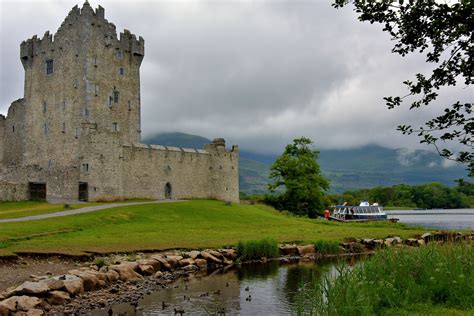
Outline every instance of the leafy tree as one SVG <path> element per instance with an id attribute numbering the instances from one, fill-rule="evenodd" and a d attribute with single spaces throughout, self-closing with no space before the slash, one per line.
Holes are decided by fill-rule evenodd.
<path id="1" fill-rule="evenodd" d="M 324 192 L 329 189 L 329 182 L 322 176 L 320 168 L 317 162 L 319 152 L 310 147 L 314 143 L 308 138 L 302 137 L 293 140 L 293 143 L 287 145 L 283 154 L 276 159 L 270 170 L 270 178 L 272 181 L 269 185 L 269 190 L 274 193 L 283 188 L 283 192 L 276 196 L 272 203 L 279 209 L 284 209 L 297 214 L 313 217 L 324 209 L 326 201 Z"/>
<path id="2" fill-rule="evenodd" d="M 474 25 L 473 0 L 448 1 L 426 0 L 371 1 L 363 0 L 335 0 L 333 7 L 340 8 L 352 2 L 359 16 L 359 20 L 383 24 L 383 30 L 389 33 L 395 42 L 392 52 L 397 53 L 403 56 L 417 51 L 426 55 L 426 62 L 434 65 L 432 72 L 428 75 L 418 73 L 413 81 L 407 80 L 403 82 L 409 91 L 405 96 L 388 97 L 384 98 L 389 109 L 400 106 L 403 100 L 411 96 L 415 98 L 411 100 L 410 110 L 428 105 L 437 99 L 439 90 L 443 87 L 454 86 L 460 82 L 468 88 L 474 82 L 474 65 L 473 61 L 474 51 L 473 29 Z M 451 105 L 447 105 L 442 114 L 431 119 L 422 126 L 417 128 L 410 125 L 398 125 L 398 130 L 405 134 L 416 134 L 421 138 L 420 143 L 432 144 L 441 156 L 467 165 L 470 177 L 474 176 L 474 167 L 473 132 L 474 126 L 473 103 L 453 100 Z M 448 149 L 449 143 L 461 149 L 456 153 Z"/>

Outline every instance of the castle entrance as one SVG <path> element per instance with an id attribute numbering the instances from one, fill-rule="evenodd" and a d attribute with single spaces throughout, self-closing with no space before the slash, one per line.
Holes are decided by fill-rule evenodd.
<path id="1" fill-rule="evenodd" d="M 170 183 L 168 183 L 170 182 L 166 183 L 165 188 L 165 199 L 171 199 L 172 197 L 172 187 Z"/>
<path id="2" fill-rule="evenodd" d="M 79 189 L 78 200 L 81 201 L 87 202 L 88 200 L 88 183 L 84 182 L 79 182 Z"/>
<path id="3" fill-rule="evenodd" d="M 29 199 L 32 200 L 46 200 L 47 193 L 46 184 L 46 183 L 29 182 Z"/>

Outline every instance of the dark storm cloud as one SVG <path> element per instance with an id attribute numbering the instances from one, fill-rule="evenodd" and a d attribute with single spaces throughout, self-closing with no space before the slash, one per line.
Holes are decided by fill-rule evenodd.
<path id="1" fill-rule="evenodd" d="M 190 1 L 186 2 L 144 1 L 92 1 L 92 6 L 103 5 L 106 10 L 106 18 L 117 25 L 118 32 L 126 28 L 146 39 L 146 54 L 141 69 L 143 130 L 145 135 L 167 131 L 180 131 L 198 134 L 211 138 L 221 136 L 248 149 L 263 151 L 278 151 L 294 137 L 304 135 L 314 139 L 320 147 L 332 148 L 351 147 L 372 143 L 395 147 L 413 147 L 418 140 L 399 135 L 395 130 L 397 124 L 409 120 L 419 125 L 441 108 L 434 105 L 419 111 L 387 110 L 382 100 L 383 96 L 404 93 L 401 82 L 411 77 L 415 72 L 429 69 L 418 56 L 402 58 L 389 52 L 393 44 L 379 26 L 359 23 L 351 9 L 337 10 L 330 7 L 331 1 L 240 1 Z M 1 87 L 0 112 L 5 112 L 9 103 L 22 95 L 23 73 L 18 56 L 18 45 L 22 40 L 47 30 L 55 31 L 71 7 L 77 3 L 68 1 L 1 2 Z M 447 101 L 460 91 L 448 91 L 444 97 Z M 469 96 L 472 91 L 462 90 L 461 94 Z"/>

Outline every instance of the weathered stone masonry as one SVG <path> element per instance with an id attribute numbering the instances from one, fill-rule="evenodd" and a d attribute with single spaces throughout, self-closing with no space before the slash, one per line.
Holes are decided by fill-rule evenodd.
<path id="1" fill-rule="evenodd" d="M 99 6 L 94 12 L 87 1 L 82 8 L 74 6 L 54 36 L 46 32 L 41 39 L 36 36 L 21 43 L 20 56 L 25 72 L 24 97 L 12 103 L 6 117 L 0 114 L 0 200 L 18 200 L 44 196 L 49 200 L 94 200 L 104 198 L 213 198 L 235 202 L 239 201 L 238 176 L 238 146 L 226 151 L 224 139 L 218 139 L 201 149 L 190 149 L 141 144 L 140 66 L 144 56 L 144 40 L 126 30 L 117 37 L 115 25 L 105 20 L 103 8 Z"/>

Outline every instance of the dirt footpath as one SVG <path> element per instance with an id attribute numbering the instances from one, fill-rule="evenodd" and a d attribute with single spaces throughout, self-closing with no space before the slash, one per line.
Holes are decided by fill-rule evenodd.
<path id="1" fill-rule="evenodd" d="M 33 281 L 35 275 L 38 276 L 49 274 L 56 275 L 64 274 L 68 271 L 75 268 L 86 265 L 86 263 L 82 261 L 75 261 L 69 258 L 53 257 L 46 258 L 24 257 L 20 257 L 16 259 L 0 261 L 0 293 L 10 287 L 19 285 L 25 281 Z"/>

